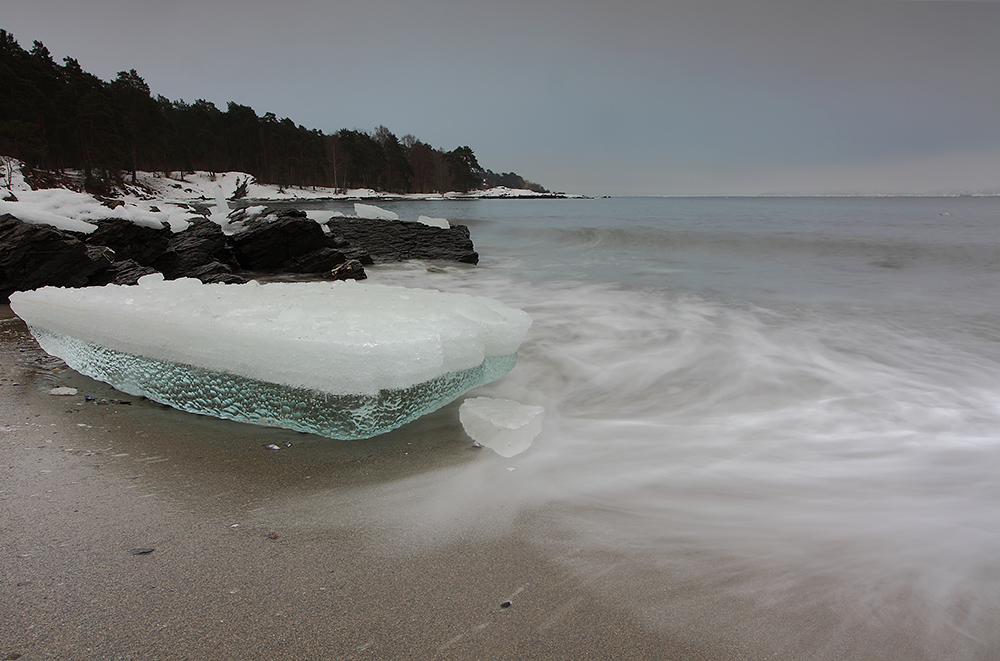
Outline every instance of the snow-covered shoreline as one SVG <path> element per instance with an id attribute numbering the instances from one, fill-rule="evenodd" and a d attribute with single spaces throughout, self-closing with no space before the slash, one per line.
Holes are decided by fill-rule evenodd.
<path id="1" fill-rule="evenodd" d="M 391 194 L 368 189 L 340 189 L 316 187 L 287 187 L 257 183 L 252 175 L 239 172 L 214 173 L 201 171 L 182 175 L 178 172 L 166 177 L 163 173 L 137 172 L 136 185 L 126 181 L 110 201 L 82 191 L 82 174 L 70 171 L 66 173 L 67 187 L 33 189 L 24 176 L 21 161 L 0 155 L 0 214 L 9 213 L 27 222 L 46 224 L 68 231 L 91 233 L 97 228 L 91 221 L 108 218 L 119 218 L 150 227 L 166 226 L 175 232 L 185 230 L 193 216 L 217 216 L 220 200 L 234 201 L 238 190 L 244 189 L 235 201 L 240 206 L 302 201 L 453 200 L 487 199 L 554 198 L 577 197 L 560 194 L 540 193 L 525 189 L 493 188 L 462 193 L 422 194 Z"/>

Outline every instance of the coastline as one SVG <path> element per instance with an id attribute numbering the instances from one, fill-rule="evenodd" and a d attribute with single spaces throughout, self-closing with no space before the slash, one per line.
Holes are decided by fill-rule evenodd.
<path id="1" fill-rule="evenodd" d="M 647 424 L 667 405 L 681 408 L 680 426 L 704 424 L 706 410 L 692 384 L 645 399 L 645 377 L 660 374 L 649 340 L 678 330 L 702 343 L 717 340 L 715 324 L 673 324 L 679 313 L 723 312 L 722 319 L 742 323 L 755 318 L 702 300 L 689 304 L 596 287 L 516 289 L 502 273 L 520 265 L 495 268 L 496 281 L 479 287 L 533 312 L 543 333 L 526 347 L 522 368 L 534 367 L 531 376 L 515 374 L 506 392 L 535 392 L 553 376 L 563 379 L 552 419 L 597 396 L 605 409 L 598 417 L 585 412 L 511 462 L 468 447 L 453 405 L 390 434 L 354 444 L 187 415 L 143 401 L 114 405 L 122 394 L 61 369 L 40 353 L 7 308 L 0 318 L 0 435 L 0 524 L 4 565 L 0 659 L 19 653 L 24 658 L 565 658 L 982 659 L 997 650 L 995 600 L 983 558 L 993 509 L 969 489 L 992 490 L 988 463 L 966 472 L 962 463 L 994 455 L 950 448 L 935 427 L 926 432 L 930 451 L 834 456 L 786 443 L 763 461 L 747 461 L 736 444 L 718 472 L 699 470 L 699 460 L 715 456 L 629 441 L 629 432 Z M 753 325 L 754 350 L 747 352 L 687 352 L 718 404 L 735 402 L 730 364 L 764 356 L 816 376 L 816 360 L 796 361 L 796 349 L 813 348 L 816 330 L 791 324 L 761 335 Z M 863 232 L 849 258 L 875 283 L 938 281 L 941 271 L 890 267 Z M 380 279 L 462 290 L 466 269 L 432 269 L 416 262 L 385 268 Z M 870 401 L 872 388 L 913 374 L 860 368 L 848 355 L 848 376 L 867 375 L 859 400 Z M 611 380 L 581 389 L 577 362 L 613 349 L 615 358 L 589 361 L 610 370 Z M 942 474 L 929 464 L 925 480 L 909 461 L 936 455 L 949 460 Z M 970 237 L 983 251 L 960 250 L 962 268 L 970 255 L 989 260 L 989 243 Z M 53 384 L 79 387 L 78 397 L 49 396 Z M 500 256 L 533 254 L 511 233 L 511 245 Z M 946 400 L 947 378 L 938 389 L 919 377 L 914 382 Z M 585 330 L 564 343 L 566 319 Z M 496 247 L 499 222 L 480 226 Z M 894 433 L 892 399 L 880 422 Z M 853 346 L 839 321 L 835 346 Z M 933 206 L 926 215 L 958 215 L 956 208 Z M 564 369 L 542 373 L 553 353 Z M 987 514 L 962 517 L 961 502 L 976 514 L 981 501 Z M 946 484 L 950 506 L 935 509 Z M 626 312 L 602 321 L 592 311 Z M 575 249 L 559 257 L 567 262 L 578 261 Z M 976 398 L 958 382 L 957 396 Z M 826 440 L 807 428 L 804 440 Z M 803 259 L 809 274 L 822 263 Z M 868 333 L 854 345 L 868 351 Z M 622 445 L 602 444 L 616 433 Z M 637 369 L 635 355 L 652 366 Z"/>

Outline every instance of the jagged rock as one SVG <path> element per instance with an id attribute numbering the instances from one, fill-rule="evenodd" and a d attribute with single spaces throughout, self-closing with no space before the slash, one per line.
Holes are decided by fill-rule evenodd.
<path id="1" fill-rule="evenodd" d="M 412 259 L 446 260 L 474 264 L 478 263 L 478 253 L 476 253 L 467 226 L 457 225 L 444 229 L 413 222 L 393 221 L 380 221 L 333 218 L 327 224 L 334 236 L 341 237 L 352 245 L 364 250 L 372 256 L 376 262 L 402 261 Z"/>
<path id="2" fill-rule="evenodd" d="M 170 230 L 165 227 L 158 229 L 139 225 L 127 220 L 111 218 L 95 221 L 99 228 L 85 238 L 86 242 L 92 245 L 107 246 L 114 250 L 119 260 L 124 259 L 131 259 L 143 265 L 152 266 L 154 261 L 167 249 L 171 236 Z"/>
<path id="3" fill-rule="evenodd" d="M 245 278 L 233 272 L 229 265 L 216 261 L 207 263 L 192 269 L 183 276 L 197 278 L 204 283 L 212 283 L 241 284 L 247 282 Z"/>
<path id="4" fill-rule="evenodd" d="M 48 225 L 25 223 L 10 214 L 2 214 L 0 218 L 0 300 L 7 301 L 12 291 L 29 290 L 48 285 L 77 287 L 85 285 L 94 274 L 108 267 L 107 255 L 102 251 L 89 252 L 88 245 L 70 233 L 61 231 Z"/>
<path id="5" fill-rule="evenodd" d="M 98 267 L 100 271 L 111 267 L 117 260 L 117 256 L 114 250 L 106 246 L 92 245 L 87 245 L 86 249 L 89 257 Z"/>
<path id="6" fill-rule="evenodd" d="M 305 217 L 305 213 L 290 208 L 274 215 L 270 214 L 245 220 L 243 228 L 231 237 L 233 248 L 236 258 L 243 269 L 254 271 L 276 272 L 295 265 L 297 260 L 321 248 L 332 247 L 329 239 L 317 223 Z"/>
<path id="7" fill-rule="evenodd" d="M 294 259 L 285 269 L 290 272 L 299 273 L 320 273 L 329 271 L 346 262 L 347 258 L 344 253 L 334 248 L 325 247 Z"/>
<path id="8" fill-rule="evenodd" d="M 195 277 L 207 283 L 241 283 L 247 281 L 238 271 L 311 274 L 337 279 L 365 279 L 364 265 L 411 259 L 444 260 L 477 264 L 478 258 L 466 227 L 459 225 L 445 229 L 410 222 L 333 219 L 328 223 L 329 233 L 298 209 L 280 209 L 241 219 L 242 228 L 228 238 L 217 224 L 207 219 L 195 219 L 187 229 L 179 232 L 140 226 L 122 219 L 97 220 L 98 229 L 89 235 L 63 231 L 50 226 L 24 223 L 10 214 L 0 216 L 0 294 L 5 300 L 11 292 L 47 286 L 74 286 L 135 283 L 141 276 L 158 271 L 168 278 Z"/>
<path id="9" fill-rule="evenodd" d="M 368 278 L 361 263 L 357 260 L 350 260 L 332 269 L 330 273 L 333 280 L 362 280 Z"/>
<path id="10" fill-rule="evenodd" d="M 157 272 L 154 268 L 142 265 L 130 259 L 123 259 L 115 262 L 108 268 L 97 274 L 88 281 L 88 286 L 99 286 L 108 284 L 125 285 L 135 285 L 140 277 Z"/>
<path id="11" fill-rule="evenodd" d="M 362 248 L 352 248 L 349 242 L 340 238 L 335 238 L 335 246 L 342 251 L 348 260 L 356 260 L 365 265 L 373 265 L 375 262 L 371 255 Z"/>
<path id="12" fill-rule="evenodd" d="M 198 219 L 192 221 L 188 228 L 170 236 L 166 250 L 154 260 L 152 265 L 169 279 L 187 276 L 195 277 L 191 273 L 208 265 L 212 265 L 212 272 L 221 271 L 220 267 L 226 267 L 230 274 L 238 264 L 219 225 L 207 219 Z"/>

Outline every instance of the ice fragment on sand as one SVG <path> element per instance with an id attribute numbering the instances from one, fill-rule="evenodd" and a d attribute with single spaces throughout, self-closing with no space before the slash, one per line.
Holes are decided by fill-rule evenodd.
<path id="1" fill-rule="evenodd" d="M 460 407 L 459 412 L 460 420 L 467 434 L 482 446 L 488 447 L 498 454 L 507 458 L 512 457 L 526 450 L 541 431 L 544 414 L 544 407 L 528 406 L 510 400 L 478 397 L 465 400 Z"/>
<path id="2" fill-rule="evenodd" d="M 516 351 L 531 321 L 527 314 L 487 298 L 353 282 L 281 283 L 236 285 L 204 284 L 190 278 L 164 282 L 161 276 L 147 276 L 137 285 L 78 289 L 46 288 L 12 295 L 11 305 L 46 351 L 65 360 L 73 368 L 134 395 L 142 395 L 187 411 L 341 438 L 364 438 L 383 433 L 447 404 L 468 390 L 504 376 L 516 363 Z"/>
<path id="3" fill-rule="evenodd" d="M 78 393 L 78 389 L 70 387 L 63 386 L 52 388 L 49 392 L 50 395 L 59 396 L 73 396 Z"/>
<path id="4" fill-rule="evenodd" d="M 364 219 L 381 220 L 399 220 L 398 214 L 381 208 L 376 206 L 359 203 L 355 203 L 354 206 L 356 215 L 360 218 Z"/>

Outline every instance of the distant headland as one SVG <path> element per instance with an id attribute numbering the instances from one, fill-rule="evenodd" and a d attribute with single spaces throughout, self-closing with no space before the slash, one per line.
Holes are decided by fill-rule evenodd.
<path id="1" fill-rule="evenodd" d="M 267 112 L 260 116 L 253 108 L 230 101 L 225 111 L 203 98 L 190 103 L 154 95 L 137 70 L 122 71 L 109 83 L 83 70 L 76 58 L 66 57 L 61 65 L 54 61 L 48 49 L 37 39 L 29 51 L 21 47 L 12 34 L 0 28 L 0 129 L 0 153 L 20 160 L 28 171 L 79 171 L 81 189 L 97 195 L 108 195 L 125 183 L 138 184 L 140 170 L 182 179 L 198 171 L 217 173 L 238 171 L 252 176 L 255 182 L 273 185 L 278 190 L 314 188 L 330 189 L 329 197 L 357 189 L 378 194 L 475 194 L 492 188 L 525 193 L 500 192 L 481 197 L 559 196 L 513 172 L 497 173 L 481 167 L 472 148 L 464 144 L 448 151 L 430 146 L 410 134 L 399 138 L 383 125 L 369 132 L 345 128 L 330 135 Z"/>

